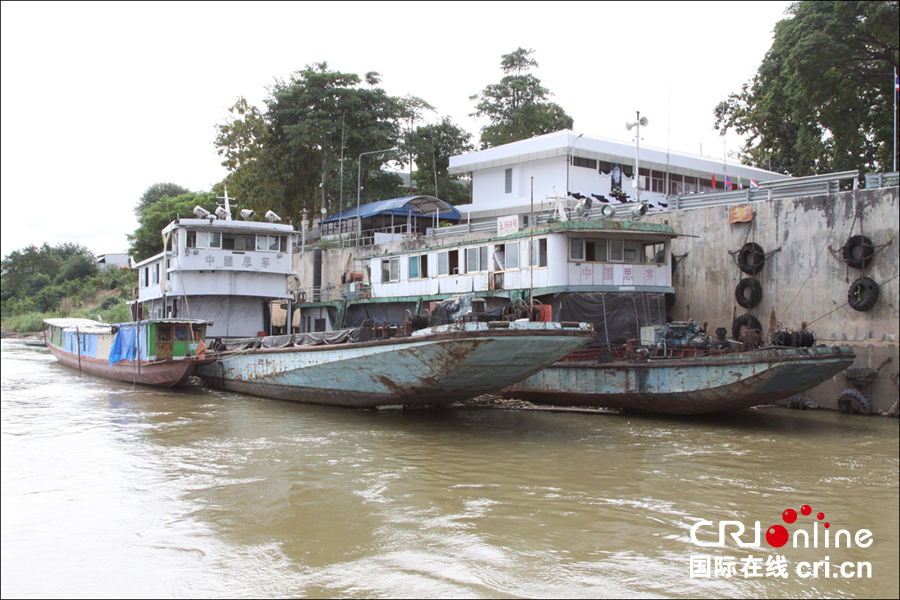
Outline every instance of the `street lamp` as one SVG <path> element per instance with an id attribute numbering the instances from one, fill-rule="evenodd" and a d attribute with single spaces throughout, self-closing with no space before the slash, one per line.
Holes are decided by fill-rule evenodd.
<path id="1" fill-rule="evenodd" d="M 575 154 L 575 144 L 583 135 L 583 133 L 580 133 L 571 144 L 571 149 L 570 164 L 567 170 L 567 197 L 571 193 L 570 184 L 570 171 L 573 170 Z"/>
<path id="2" fill-rule="evenodd" d="M 361 158 L 365 155 L 390 152 L 399 150 L 398 146 L 390 149 L 360 153 L 358 161 L 358 169 L 357 192 L 357 212 L 358 226 L 357 245 L 359 245 L 359 239 L 361 235 L 360 199 L 361 185 Z"/>
<path id="3" fill-rule="evenodd" d="M 640 202 L 640 194 L 641 188 L 640 184 L 639 161 L 639 152 L 640 130 L 640 126 L 648 126 L 648 120 L 646 117 L 640 118 L 640 111 L 636 111 L 637 119 L 636 121 L 630 121 L 626 122 L 626 127 L 629 131 L 636 126 L 637 127 L 636 138 L 636 150 L 635 173 L 635 178 L 637 193 L 637 202 Z"/>

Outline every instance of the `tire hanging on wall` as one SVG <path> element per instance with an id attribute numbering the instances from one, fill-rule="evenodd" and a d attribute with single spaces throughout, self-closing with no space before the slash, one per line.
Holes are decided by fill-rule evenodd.
<path id="1" fill-rule="evenodd" d="M 744 314 L 734 319 L 732 330 L 732 339 L 739 340 L 742 328 L 745 326 L 752 330 L 762 331 L 762 326 L 759 320 L 749 314 Z"/>
<path id="2" fill-rule="evenodd" d="M 851 284 L 848 294 L 848 302 L 851 307 L 858 311 L 867 311 L 874 307 L 879 295 L 879 286 L 875 281 L 868 277 L 864 277 L 858 279 Z"/>
<path id="3" fill-rule="evenodd" d="M 762 286 L 758 279 L 750 278 L 744 278 L 738 284 L 735 291 L 735 297 L 738 304 L 745 308 L 752 308 L 758 304 L 762 297 Z M 749 296 L 746 294 L 749 289 Z"/>
<path id="4" fill-rule="evenodd" d="M 840 412 L 847 414 L 859 414 L 868 415 L 871 411 L 871 402 L 862 391 L 854 388 L 848 388 L 841 393 L 837 401 Z"/>
<path id="5" fill-rule="evenodd" d="M 743 245 L 738 256 L 738 265 L 742 272 L 752 275 L 759 273 L 763 268 L 765 261 L 765 254 L 761 246 L 753 242 L 748 242 Z"/>
<path id="6" fill-rule="evenodd" d="M 861 235 L 857 235 L 849 238 L 842 249 L 844 259 L 850 267 L 862 269 L 866 267 L 871 262 L 874 251 L 873 243 L 868 237 Z"/>

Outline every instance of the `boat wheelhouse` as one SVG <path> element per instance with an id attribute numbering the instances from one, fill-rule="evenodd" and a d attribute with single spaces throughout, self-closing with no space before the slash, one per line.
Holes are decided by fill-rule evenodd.
<path id="1" fill-rule="evenodd" d="M 295 233 L 293 226 L 274 222 L 278 217 L 269 211 L 269 222 L 232 219 L 230 202 L 226 190 L 225 203 L 214 216 L 198 206 L 195 210 L 196 218 L 178 218 L 161 231 L 166 246 L 163 252 L 132 266 L 139 270 L 139 292 L 135 318 L 201 318 L 213 322 L 206 333 L 210 337 L 242 337 L 284 332 L 287 328 L 287 316 L 290 312 L 291 296 L 287 288 L 288 278 L 294 273 L 292 262 Z M 254 213 L 245 210 L 241 212 L 248 220 Z"/>

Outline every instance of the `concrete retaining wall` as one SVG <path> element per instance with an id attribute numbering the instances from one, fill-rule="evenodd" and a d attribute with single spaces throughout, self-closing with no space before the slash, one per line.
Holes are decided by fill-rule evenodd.
<path id="1" fill-rule="evenodd" d="M 765 332 L 776 325 L 799 330 L 804 321 L 816 334 L 818 343 L 851 345 L 858 356 L 855 366 L 877 368 L 886 357 L 892 359 L 865 390 L 875 409 L 886 410 L 899 398 L 897 388 L 889 377 L 900 369 L 900 323 L 898 285 L 900 246 L 898 239 L 898 187 L 749 203 L 753 210 L 752 222 L 729 224 L 729 208 L 719 206 L 652 215 L 646 219 L 670 224 L 683 235 L 672 243 L 675 256 L 680 257 L 675 272 L 676 303 L 669 315 L 675 320 L 693 319 L 707 323 L 711 333 L 718 327 L 727 327 L 730 338 L 733 319 L 748 312 L 758 318 Z M 759 304 L 748 310 L 737 305 L 734 288 L 747 275 L 740 270 L 729 251 L 737 252 L 747 240 L 758 243 L 770 255 L 758 277 L 764 293 Z M 833 255 L 829 248 L 840 251 L 849 236 L 862 233 L 871 239 L 878 249 L 867 269 L 853 269 Z M 877 304 L 867 312 L 854 311 L 848 304 L 848 292 L 852 282 L 866 275 L 881 285 Z M 837 408 L 836 399 L 849 385 L 841 374 L 807 394 L 823 408 Z"/>

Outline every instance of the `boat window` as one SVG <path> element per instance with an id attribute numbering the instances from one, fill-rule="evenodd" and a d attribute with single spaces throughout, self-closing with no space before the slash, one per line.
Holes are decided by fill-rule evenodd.
<path id="1" fill-rule="evenodd" d="M 624 258 L 624 240 L 612 239 L 609 242 L 609 260 L 612 262 L 623 262 Z"/>
<path id="2" fill-rule="evenodd" d="M 388 259 L 383 259 L 381 262 L 381 271 L 382 275 L 381 279 L 381 283 L 386 283 L 399 281 L 399 257 L 396 257 Z"/>
<path id="3" fill-rule="evenodd" d="M 585 240 L 585 260 L 589 262 L 606 262 L 607 258 L 607 242 L 603 239 L 598 240 Z"/>
<path id="4" fill-rule="evenodd" d="M 190 341 L 191 337 L 190 330 L 188 325 L 175 325 L 174 328 L 174 341 L 179 342 Z"/>
<path id="5" fill-rule="evenodd" d="M 438 275 L 456 275 L 459 271 L 459 253 L 457 250 L 438 252 Z"/>
<path id="6" fill-rule="evenodd" d="M 279 238 L 281 236 L 265 235 L 256 235 L 256 251 L 270 251 L 275 252 L 279 251 L 281 245 Z"/>
<path id="7" fill-rule="evenodd" d="M 480 247 L 470 248 L 466 248 L 466 273 L 470 273 L 488 271 L 488 246 L 482 246 Z"/>
<path id="8" fill-rule="evenodd" d="M 569 259 L 573 261 L 584 261 L 584 241 L 580 238 L 571 238 L 569 245 Z"/>
<path id="9" fill-rule="evenodd" d="M 159 271 L 160 264 L 156 263 L 152 268 L 151 272 L 152 274 L 152 284 L 159 284 L 160 269 Z"/>
<path id="10" fill-rule="evenodd" d="M 519 243 L 517 242 L 505 244 L 505 270 L 519 269 Z"/>
<path id="11" fill-rule="evenodd" d="M 667 263 L 665 249 L 665 244 L 661 242 L 657 243 L 649 244 L 644 244 L 643 263 L 655 263 L 659 265 L 664 265 Z"/>
<path id="12" fill-rule="evenodd" d="M 428 277 L 427 260 L 427 255 L 409 256 L 409 270 L 408 279 L 412 280 L 415 279 L 423 279 Z"/>
<path id="13" fill-rule="evenodd" d="M 196 234 L 196 248 L 212 248 L 217 249 L 221 248 L 221 233 L 217 232 L 197 231 Z"/>
<path id="14" fill-rule="evenodd" d="M 545 267 L 548 265 L 547 252 L 547 238 L 541 238 L 533 241 L 529 240 L 528 246 L 530 249 L 529 256 L 530 254 L 529 266 L 541 267 Z"/>
<path id="15" fill-rule="evenodd" d="M 246 251 L 254 250 L 255 246 L 255 236 L 251 234 L 244 234 L 224 233 L 222 237 L 222 248 L 227 250 Z"/>
<path id="16" fill-rule="evenodd" d="M 640 261 L 640 256 L 641 248 L 640 243 L 631 241 L 626 241 L 624 248 L 624 258 L 625 262 L 629 262 L 634 263 Z"/>
<path id="17" fill-rule="evenodd" d="M 172 338 L 171 327 L 167 325 L 159 325 L 157 328 L 157 342 L 171 342 Z"/>
<path id="18" fill-rule="evenodd" d="M 187 230 L 186 233 L 186 242 L 185 244 L 186 248 L 197 248 L 197 231 Z"/>

